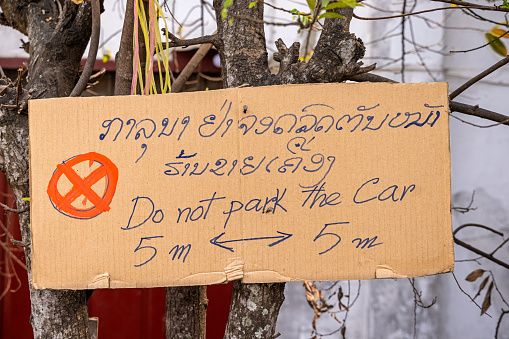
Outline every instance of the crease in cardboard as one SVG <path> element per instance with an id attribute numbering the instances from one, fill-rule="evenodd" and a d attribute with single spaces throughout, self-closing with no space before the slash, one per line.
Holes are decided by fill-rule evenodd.
<path id="1" fill-rule="evenodd" d="M 392 279 L 403 278 L 408 278 L 408 276 L 396 273 L 392 268 L 386 265 L 377 265 L 375 272 L 375 278 L 378 279 L 387 279 L 394 278 Z"/>
<path id="2" fill-rule="evenodd" d="M 110 288 L 110 276 L 108 272 L 95 276 L 92 280 L 92 282 L 88 284 L 88 289 Z"/>
<path id="3" fill-rule="evenodd" d="M 232 258 L 230 263 L 225 267 L 226 281 L 227 282 L 240 279 L 243 279 L 244 275 L 244 269 L 245 261 L 240 258 Z"/>
<path id="4" fill-rule="evenodd" d="M 297 280 L 300 281 L 306 279 L 293 278 L 283 275 L 276 271 L 270 270 L 264 270 L 260 271 L 247 272 L 244 276 L 243 282 L 250 283 L 255 283 L 259 282 L 263 283 L 270 282 L 288 282 Z"/>

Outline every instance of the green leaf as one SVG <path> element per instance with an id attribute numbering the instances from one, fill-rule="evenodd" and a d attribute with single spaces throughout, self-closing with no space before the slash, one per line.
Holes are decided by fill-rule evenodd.
<path id="1" fill-rule="evenodd" d="M 223 8 L 221 12 L 221 15 L 224 20 L 227 16 L 227 13 L 228 7 L 232 6 L 233 0 L 225 0 L 223 4 Z"/>
<path id="2" fill-rule="evenodd" d="M 357 6 L 363 6 L 360 4 L 358 4 L 356 0 L 342 0 L 340 1 L 344 3 L 348 6 L 352 8 L 355 8 Z"/>
<path id="3" fill-rule="evenodd" d="M 328 12 L 321 14 L 318 18 L 318 19 L 327 18 L 335 18 L 344 19 L 344 16 L 338 14 L 333 12 Z"/>
<path id="4" fill-rule="evenodd" d="M 250 3 L 249 6 L 250 9 L 254 7 L 259 2 L 256 1 L 254 1 Z"/>
<path id="5" fill-rule="evenodd" d="M 22 198 L 23 201 L 30 201 L 30 197 L 25 197 L 27 198 Z"/>
<path id="6" fill-rule="evenodd" d="M 321 5 L 322 3 L 322 7 L 327 7 L 330 1 L 331 0 L 322 0 Z"/>
<path id="7" fill-rule="evenodd" d="M 330 4 L 323 9 L 328 10 L 339 8 L 349 7 L 350 6 L 342 2 L 335 2 Z"/>
<path id="8" fill-rule="evenodd" d="M 347 7 L 355 8 L 357 6 L 362 6 L 362 5 L 357 3 L 356 0 L 340 0 L 342 1 L 332 3 L 326 6 L 324 9 L 327 10 L 338 8 L 342 8 Z"/>
<path id="9" fill-rule="evenodd" d="M 503 42 L 502 42 L 493 35 L 489 33 L 486 33 L 485 36 L 490 45 L 495 52 L 500 55 L 504 57 L 507 57 L 507 50 Z"/>
<path id="10" fill-rule="evenodd" d="M 290 10 L 290 13 L 295 15 L 299 15 L 299 11 L 298 10 L 294 8 L 295 9 Z"/>
<path id="11" fill-rule="evenodd" d="M 310 0 L 306 0 L 309 8 L 310 8 L 311 12 L 313 12 L 315 10 L 316 6 L 316 1 Z"/>
<path id="12" fill-rule="evenodd" d="M 232 25 L 233 23 L 233 17 L 231 17 L 228 22 L 229 22 L 229 25 Z"/>

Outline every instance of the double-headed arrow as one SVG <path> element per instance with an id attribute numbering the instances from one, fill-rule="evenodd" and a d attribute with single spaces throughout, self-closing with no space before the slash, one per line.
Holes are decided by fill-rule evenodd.
<path id="1" fill-rule="evenodd" d="M 240 239 L 233 240 L 219 241 L 219 239 L 226 233 L 224 232 L 215 237 L 210 240 L 210 243 L 217 246 L 228 250 L 232 252 L 234 252 L 233 248 L 231 247 L 225 246 L 224 244 L 236 242 L 249 241 L 261 240 L 272 239 L 277 239 L 277 241 L 273 242 L 268 245 L 270 247 L 274 246 L 284 241 L 292 236 L 294 234 L 283 233 L 285 232 L 283 232 L 277 231 L 277 233 L 281 235 L 269 237 L 260 237 Z"/>

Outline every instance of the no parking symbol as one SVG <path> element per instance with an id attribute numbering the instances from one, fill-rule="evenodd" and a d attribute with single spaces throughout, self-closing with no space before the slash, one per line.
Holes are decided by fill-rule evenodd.
<path id="1" fill-rule="evenodd" d="M 114 163 L 104 155 L 93 152 L 75 156 L 58 165 L 48 185 L 47 193 L 54 208 L 61 213 L 70 217 L 78 219 L 90 219 L 110 210 L 110 204 L 114 196 L 118 179 L 118 169 Z M 99 167 L 83 178 L 72 167 L 88 161 L 90 168 L 95 163 L 99 163 Z M 62 195 L 58 188 L 58 184 L 63 174 L 72 183 L 72 188 L 66 193 Z M 85 197 L 84 204 L 88 200 L 94 206 L 86 208 L 79 208 L 72 205 L 76 199 L 83 195 Z M 104 191 L 100 196 L 91 187 L 103 178 L 107 179 Z"/>

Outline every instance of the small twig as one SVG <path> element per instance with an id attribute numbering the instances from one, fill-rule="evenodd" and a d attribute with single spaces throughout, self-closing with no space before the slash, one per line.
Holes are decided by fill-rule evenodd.
<path id="1" fill-rule="evenodd" d="M 474 190 L 471 197 L 471 200 L 468 206 L 466 207 L 454 207 L 454 205 L 451 209 L 455 211 L 463 214 L 472 210 L 476 210 L 478 208 L 472 208 L 472 205 L 474 201 L 475 194 L 475 190 Z"/>
<path id="2" fill-rule="evenodd" d="M 0 207 L 4 208 L 6 211 L 19 214 L 28 211 L 29 209 L 30 208 L 26 207 L 23 209 L 14 209 L 0 202 Z"/>
<path id="3" fill-rule="evenodd" d="M 13 86 L 18 86 L 18 82 L 20 78 L 22 78 L 28 74 L 28 67 L 24 69 L 21 75 L 21 77 L 18 76 L 18 77 L 14 83 L 13 82 Z"/>
<path id="4" fill-rule="evenodd" d="M 451 113 L 450 116 L 462 122 L 463 123 L 476 127 L 481 128 L 490 128 L 498 126 L 507 123 L 505 122 L 509 122 L 509 119 L 493 124 L 487 125 L 481 125 L 470 122 L 460 118 L 456 116 Z"/>
<path id="5" fill-rule="evenodd" d="M 482 309 L 480 305 L 478 305 L 476 301 L 467 293 L 463 290 L 456 277 L 454 272 L 451 272 L 452 275 L 457 285 L 461 292 L 467 296 L 482 312 Z M 491 318 L 492 318 L 490 314 L 486 312 L 485 314 Z"/>
<path id="6" fill-rule="evenodd" d="M 255 23 L 271 25 L 278 26 L 298 26 L 304 29 L 309 27 L 309 24 L 308 26 L 304 25 L 299 21 L 285 22 L 287 23 L 279 22 L 271 22 L 254 18 L 248 16 L 238 15 L 232 15 L 232 17 L 239 19 L 247 20 Z"/>
<path id="7" fill-rule="evenodd" d="M 360 20 L 380 20 L 398 18 L 403 17 L 420 14 L 437 11 L 443 10 L 454 9 L 465 9 L 470 7 L 463 7 L 459 6 L 457 7 L 443 7 L 426 10 L 415 12 L 396 15 L 392 16 L 378 17 L 363 17 L 357 16 L 354 12 L 353 17 Z"/>
<path id="8" fill-rule="evenodd" d="M 503 295 L 500 291 L 496 282 L 495 276 L 491 270 L 488 270 L 489 273 L 492 279 L 492 281 L 496 290 L 499 295 L 499 296 L 504 304 L 509 307 L 509 305 L 505 299 Z"/>
<path id="9" fill-rule="evenodd" d="M 21 68 L 18 69 L 18 74 L 16 92 L 16 108 L 19 109 L 19 100 L 20 94 L 22 91 L 22 82 L 21 78 L 23 73 L 23 69 Z"/>
<path id="10" fill-rule="evenodd" d="M 457 96 L 463 92 L 471 86 L 482 79 L 488 75 L 492 73 L 501 67 L 509 63 L 509 56 L 507 56 L 482 72 L 477 75 L 466 82 L 454 91 L 449 95 L 450 100 L 454 99 Z M 509 31 L 505 33 L 506 35 Z"/>
<path id="11" fill-rule="evenodd" d="M 100 5 L 99 0 L 91 0 L 92 6 L 92 32 L 90 44 L 90 48 L 86 63 L 83 71 L 78 81 L 70 95 L 70 97 L 76 97 L 80 96 L 85 89 L 87 85 L 89 79 L 93 71 L 93 69 L 96 59 L 98 50 L 100 33 Z"/>
<path id="12" fill-rule="evenodd" d="M 7 76 L 5 74 L 2 67 L 1 66 L 0 64 L 0 77 L 3 78 Z"/>
<path id="13" fill-rule="evenodd" d="M 218 38 L 217 34 L 208 35 L 190 39 L 180 39 L 173 34 L 169 32 L 167 33 L 171 41 L 167 46 L 163 44 L 163 49 L 175 47 L 186 47 L 196 45 L 207 44 L 205 43 L 215 44 L 218 42 Z M 162 31 L 165 32 L 164 28 Z"/>
<path id="14" fill-rule="evenodd" d="M 469 223 L 460 226 L 454 230 L 453 235 L 453 239 L 455 243 L 477 254 L 482 256 L 487 259 L 509 270 L 509 264 L 502 261 L 494 257 L 493 254 L 495 252 L 489 253 L 484 252 L 473 246 L 457 238 L 456 235 L 460 230 L 469 227 L 476 227 L 480 228 L 485 229 L 498 235 L 503 238 L 504 234 L 487 226 L 479 224 Z"/>
<path id="15" fill-rule="evenodd" d="M 437 297 L 435 296 L 429 305 L 425 305 L 423 301 L 422 300 L 422 292 L 419 292 L 415 286 L 415 280 L 414 278 L 410 278 L 408 279 L 412 287 L 414 295 L 414 300 L 416 305 L 422 308 L 430 308 L 436 303 L 437 299 Z"/>
<path id="16" fill-rule="evenodd" d="M 26 270 L 28 270 L 27 269 L 26 265 L 11 252 L 8 246 L 4 243 L 0 241 L 0 245 L 9 255 L 13 260 L 17 262 L 20 266 Z"/>
<path id="17" fill-rule="evenodd" d="M 23 241 L 20 241 L 13 238 L 11 238 L 11 243 L 16 246 L 25 247 L 27 247 L 29 244 Z"/>
<path id="18" fill-rule="evenodd" d="M 436 2 L 440 2 L 444 3 L 453 4 L 466 7 L 468 8 L 486 10 L 492 11 L 496 11 L 509 12 L 509 9 L 494 5 L 495 6 L 487 6 L 461 1 L 463 0 L 432 0 L 430 1 Z"/>
<path id="19" fill-rule="evenodd" d="M 498 337 L 500 325 L 504 316 L 509 313 L 509 310 L 507 310 L 501 309 L 502 312 L 498 320 L 495 333 L 495 339 L 498 339 Z"/>
<path id="20" fill-rule="evenodd" d="M 489 42 L 477 47 L 466 50 L 453 51 L 449 51 L 449 53 L 453 54 L 458 53 L 466 53 L 477 50 L 481 49 L 493 43 L 494 42 L 499 40 L 509 34 L 509 31 L 506 31 L 506 32 L 497 37 Z"/>
<path id="21" fill-rule="evenodd" d="M 496 112 L 481 108 L 477 105 L 474 106 L 456 102 L 454 101 L 450 101 L 450 107 L 451 111 L 454 111 L 474 116 L 497 122 L 497 123 L 505 125 L 509 125 L 509 117 Z"/>
<path id="22" fill-rule="evenodd" d="M 489 120 L 494 121 L 500 124 L 509 125 L 509 117 L 502 114 L 485 109 L 479 107 L 478 105 L 474 106 L 456 102 L 454 101 L 450 101 L 450 110 L 478 117 Z M 346 78 L 349 80 L 360 82 L 379 82 L 398 83 L 398 82 L 388 78 L 374 74 L 370 73 L 366 73 L 364 74 L 356 75 Z"/>
<path id="23" fill-rule="evenodd" d="M 198 75 L 199 76 L 207 80 L 212 81 L 221 81 L 223 80 L 222 77 L 215 77 L 209 76 L 201 72 L 199 72 Z"/>
<path id="24" fill-rule="evenodd" d="M 174 93 L 180 92 L 193 72 L 196 68 L 201 62 L 207 53 L 208 53 L 212 46 L 212 43 L 208 43 L 202 45 L 196 52 L 188 63 L 182 71 L 171 87 L 171 92 Z"/>

